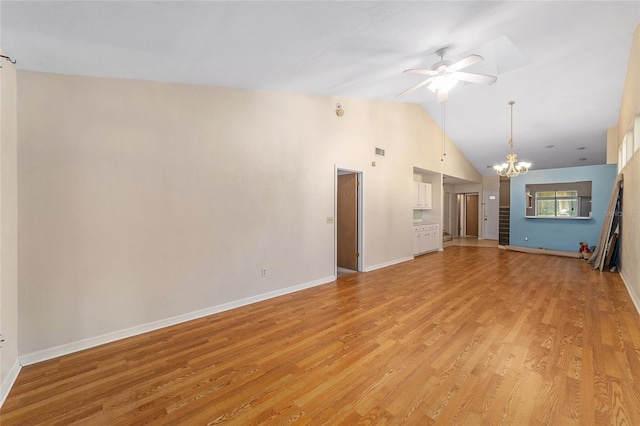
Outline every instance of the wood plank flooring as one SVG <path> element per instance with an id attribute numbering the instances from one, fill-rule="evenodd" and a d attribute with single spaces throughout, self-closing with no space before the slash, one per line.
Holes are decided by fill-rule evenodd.
<path id="1" fill-rule="evenodd" d="M 618 274 L 597 272 L 583 260 L 506 251 L 497 248 L 452 246 L 409 262 L 368 273 L 349 274 L 335 282 L 23 368 L 0 413 L 1 425 L 134 425 L 295 424 L 306 425 L 363 425 L 367 424 L 448 425 L 510 424 L 515 425 L 640 425 L 640 319 Z"/>

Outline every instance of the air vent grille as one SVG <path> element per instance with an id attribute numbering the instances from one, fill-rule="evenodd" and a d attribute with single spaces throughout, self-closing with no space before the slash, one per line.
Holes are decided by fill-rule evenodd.
<path id="1" fill-rule="evenodd" d="M 375 153 L 376 155 L 385 156 L 385 150 L 380 148 L 375 147 L 377 148 L 375 148 Z"/>

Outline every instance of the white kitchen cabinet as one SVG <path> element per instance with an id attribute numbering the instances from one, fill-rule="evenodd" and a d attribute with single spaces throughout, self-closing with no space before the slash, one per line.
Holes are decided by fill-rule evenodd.
<path id="1" fill-rule="evenodd" d="M 439 249 L 440 232 L 439 228 L 439 224 L 430 224 L 428 225 L 414 225 L 413 228 L 412 240 L 413 254 L 415 255 L 437 250 Z"/>
<path id="2" fill-rule="evenodd" d="M 440 235 L 439 224 L 433 224 L 431 225 L 427 225 L 431 227 L 429 232 L 429 237 L 427 241 L 427 251 L 433 251 L 439 249 Z"/>
<path id="3" fill-rule="evenodd" d="M 413 208 L 415 209 L 420 208 L 420 202 L 421 204 L 420 195 L 421 191 L 420 182 L 413 181 Z"/>
<path id="4" fill-rule="evenodd" d="M 422 251 L 420 251 L 420 247 L 421 235 L 420 226 L 414 226 L 414 231 L 412 234 L 412 253 L 414 254 L 418 254 Z"/>
<path id="5" fill-rule="evenodd" d="M 413 181 L 413 209 L 432 209 L 432 188 L 430 183 L 419 182 Z"/>
<path id="6" fill-rule="evenodd" d="M 424 197 L 424 208 L 427 209 L 431 209 L 432 207 L 432 187 L 430 183 L 422 183 L 423 187 Z"/>

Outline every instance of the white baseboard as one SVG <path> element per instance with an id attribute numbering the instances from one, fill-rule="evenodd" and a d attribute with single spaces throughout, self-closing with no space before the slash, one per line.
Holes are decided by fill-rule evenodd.
<path id="1" fill-rule="evenodd" d="M 2 387 L 0 390 L 0 409 L 5 401 L 19 374 L 22 367 L 18 359 L 16 359 L 5 379 L 2 382 Z"/>
<path id="2" fill-rule="evenodd" d="M 619 274 L 622 280 L 625 285 L 630 296 L 635 307 L 637 312 L 640 314 L 640 300 L 633 290 L 631 286 L 629 285 L 628 281 L 625 277 L 622 270 L 621 271 L 620 269 Z"/>
<path id="3" fill-rule="evenodd" d="M 331 282 L 336 280 L 335 274 L 320 279 L 297 285 L 230 302 L 165 319 L 156 321 L 90 338 L 19 356 L 20 365 L 26 366 L 97 346 L 159 329 L 244 306 L 280 296 Z"/>
<path id="4" fill-rule="evenodd" d="M 373 265 L 366 267 L 364 271 L 367 272 L 383 268 L 390 266 L 408 261 L 415 259 L 413 258 L 415 257 L 412 256 L 408 257 L 397 259 L 379 264 Z"/>
<path id="5" fill-rule="evenodd" d="M 553 255 L 565 257 L 577 258 L 579 259 L 582 253 L 570 251 L 564 251 L 556 250 L 541 248 L 534 248 L 519 246 L 513 246 L 509 245 L 504 247 L 508 250 L 515 251 L 532 254 L 538 254 Z"/>

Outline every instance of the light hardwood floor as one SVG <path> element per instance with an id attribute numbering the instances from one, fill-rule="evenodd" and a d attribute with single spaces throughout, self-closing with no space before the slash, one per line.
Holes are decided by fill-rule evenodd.
<path id="1" fill-rule="evenodd" d="M 618 274 L 596 272 L 583 260 L 506 251 L 497 248 L 452 246 L 441 252 L 420 256 L 416 260 L 372 272 L 351 274 L 332 283 L 23 368 L 0 414 L 0 424 L 96 425 L 167 424 L 309 424 L 313 425 L 400 424 L 624 425 L 640 425 L 640 319 Z"/>
<path id="2" fill-rule="evenodd" d="M 481 240 L 476 237 L 455 237 L 448 241 L 444 241 L 443 244 L 444 247 L 457 246 L 463 246 L 486 247 L 498 247 L 498 240 Z"/>

